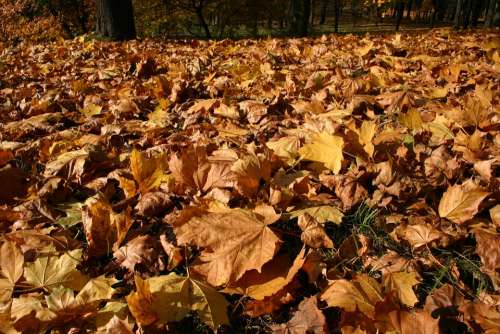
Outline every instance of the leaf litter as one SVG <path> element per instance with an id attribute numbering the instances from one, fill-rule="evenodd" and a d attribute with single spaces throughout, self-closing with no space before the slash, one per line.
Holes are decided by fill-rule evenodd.
<path id="1" fill-rule="evenodd" d="M 23 44 L 3 49 L 0 56 L 3 71 L 0 81 L 0 256 L 0 331 L 5 333 L 72 332 L 126 333 L 204 333 L 214 331 L 222 333 L 383 333 L 498 332 L 500 271 L 499 203 L 500 129 L 500 39 L 492 33 L 433 30 L 422 34 L 346 36 L 324 36 L 319 38 L 164 42 L 149 40 L 113 43 L 80 38 L 48 44 Z"/>

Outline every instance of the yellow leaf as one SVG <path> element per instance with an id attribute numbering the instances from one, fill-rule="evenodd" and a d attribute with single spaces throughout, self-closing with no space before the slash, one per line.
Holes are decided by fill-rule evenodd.
<path id="1" fill-rule="evenodd" d="M 80 110 L 81 113 L 87 117 L 89 117 L 101 114 L 102 110 L 102 107 L 94 104 L 92 103 L 88 103 L 84 108 Z"/>
<path id="2" fill-rule="evenodd" d="M 266 143 L 267 147 L 274 151 L 275 154 L 280 157 L 286 159 L 288 164 L 292 164 L 295 160 L 295 159 L 299 157 L 300 139 L 296 136 L 286 136 L 288 137 L 283 137 L 275 141 L 270 141 Z"/>
<path id="3" fill-rule="evenodd" d="M 152 305 L 153 301 L 153 298 L 148 280 L 144 280 L 138 276 L 135 276 L 136 291 L 129 294 L 126 298 L 127 303 L 130 311 L 138 323 L 144 326 L 150 325 L 154 323 L 159 319 Z"/>
<path id="4" fill-rule="evenodd" d="M 343 138 L 337 136 L 333 136 L 327 133 L 324 132 L 318 133 L 311 136 L 311 142 L 303 146 L 299 151 L 300 156 L 304 159 L 323 163 L 325 167 L 337 174 L 339 173 L 343 159 L 343 155 L 342 151 L 344 144 Z"/>
<path id="5" fill-rule="evenodd" d="M 115 293 L 115 289 L 111 287 L 111 286 L 119 281 L 113 277 L 107 278 L 103 275 L 89 280 L 76 297 L 76 300 L 81 304 L 85 304 L 103 300 L 111 299 L 114 293 Z"/>
<path id="6" fill-rule="evenodd" d="M 359 132 L 359 141 L 362 146 L 363 144 L 363 148 L 370 158 L 371 156 L 372 158 L 374 151 L 374 146 L 372 142 L 372 140 L 374 137 L 376 130 L 376 126 L 375 122 L 371 121 L 366 121 L 366 120 L 362 122 Z"/>
<path id="7" fill-rule="evenodd" d="M 130 167 L 134 178 L 138 184 L 140 192 L 143 194 L 148 192 L 158 187 L 163 182 L 171 182 L 171 176 L 165 173 L 167 163 L 165 157 L 162 155 L 149 157 L 144 153 L 134 150 L 133 149 L 130 159 Z"/>
<path id="8" fill-rule="evenodd" d="M 364 274 L 356 276 L 353 280 L 340 279 L 332 281 L 332 282 L 321 295 L 321 299 L 325 301 L 329 307 L 339 307 L 348 312 L 360 311 L 373 320 L 375 316 L 375 305 L 379 302 L 383 300 L 383 296 L 380 286 L 376 280 Z"/>
<path id="9" fill-rule="evenodd" d="M 473 218 L 478 211 L 479 206 L 484 198 L 490 194 L 478 188 L 473 189 L 469 189 L 464 185 L 453 185 L 455 186 L 450 186 L 444 194 L 440 201 L 438 210 L 441 218 L 446 218 L 458 224 L 463 223 Z"/>
<path id="10" fill-rule="evenodd" d="M 139 292 L 132 292 L 127 298 L 130 310 L 138 322 L 144 324 L 151 324 L 155 322 L 164 323 L 181 320 L 191 311 L 197 312 L 203 322 L 215 330 L 222 324 L 229 324 L 229 320 L 226 311 L 228 304 L 224 297 L 213 288 L 197 280 L 187 277 L 180 276 L 175 273 L 170 273 L 169 275 L 159 276 L 150 278 L 145 281 L 136 278 L 136 283 L 137 289 L 146 299 L 137 298 Z M 150 317 L 146 323 L 142 322 L 145 312 Z"/>
<path id="11" fill-rule="evenodd" d="M 416 109 L 412 109 L 406 113 L 401 113 L 399 117 L 399 119 L 400 123 L 409 129 L 414 131 L 417 130 L 421 129 L 423 126 L 423 122 L 421 118 L 420 114 Z"/>
<path id="12" fill-rule="evenodd" d="M 383 285 L 387 291 L 395 291 L 400 301 L 404 304 L 408 306 L 412 307 L 419 301 L 413 290 L 413 287 L 420 283 L 418 279 L 415 272 L 410 272 L 400 271 L 402 272 L 388 273 L 384 278 Z"/>
<path id="13" fill-rule="evenodd" d="M 322 224 L 328 222 L 332 222 L 338 224 L 342 222 L 343 214 L 337 207 L 333 206 L 324 205 L 320 206 L 311 207 L 290 212 L 289 215 L 290 218 L 296 218 L 301 216 L 305 214 L 309 214 L 317 221 Z"/>
<path id="14" fill-rule="evenodd" d="M 5 241 L 2 245 L 0 249 L 0 266 L 2 275 L 9 281 L 12 286 L 20 279 L 23 273 L 24 257 L 19 248 L 15 243 L 10 241 Z"/>
<path id="15" fill-rule="evenodd" d="M 33 262 L 26 264 L 24 271 L 24 275 L 26 282 L 37 288 L 43 288 L 50 291 L 58 286 L 62 286 L 78 290 L 82 288 L 89 279 L 75 268 L 80 262 L 82 251 L 81 249 L 76 249 L 63 254 L 59 257 L 55 256 L 40 256 Z"/>

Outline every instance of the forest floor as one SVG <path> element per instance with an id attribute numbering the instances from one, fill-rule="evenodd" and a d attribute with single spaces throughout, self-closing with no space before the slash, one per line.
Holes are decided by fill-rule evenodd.
<path id="1" fill-rule="evenodd" d="M 209 333 L 216 329 L 220 333 L 497 333 L 500 329 L 500 234 L 500 167 L 500 40 L 496 31 L 460 32 L 444 29 L 422 33 L 363 36 L 327 35 L 319 38 L 167 42 L 148 40 L 117 43 L 98 41 L 84 37 L 47 44 L 21 44 L 0 51 L 0 332 L 9 333 Z"/>

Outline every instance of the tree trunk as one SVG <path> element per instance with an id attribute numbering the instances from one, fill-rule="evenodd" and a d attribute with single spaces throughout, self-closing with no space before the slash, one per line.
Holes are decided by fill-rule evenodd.
<path id="1" fill-rule="evenodd" d="M 321 25 L 325 24 L 326 20 L 327 10 L 328 2 L 330 1 L 326 0 L 323 0 L 322 6 L 321 8 L 320 23 Z"/>
<path id="2" fill-rule="evenodd" d="M 127 40 L 136 38 L 136 34 L 133 11 L 132 0 L 96 0 L 96 5 L 97 9 L 96 16 L 96 34 L 102 37 L 109 38 L 113 40 Z"/>
<path id="3" fill-rule="evenodd" d="M 494 18 L 495 14 L 496 0 L 489 0 L 486 13 L 484 25 L 486 27 L 491 27 L 493 26 Z"/>
<path id="4" fill-rule="evenodd" d="M 396 31 L 399 31 L 400 25 L 402 20 L 404 9 L 404 2 L 402 1 L 398 1 L 398 2 L 396 5 Z"/>
<path id="5" fill-rule="evenodd" d="M 407 11 L 406 19 L 407 17 L 407 19 L 411 19 L 411 12 L 413 4 L 413 0 L 408 0 Z"/>
<path id="6" fill-rule="evenodd" d="M 195 9 L 198 20 L 201 26 L 205 33 L 205 37 L 208 39 L 212 38 L 210 30 L 208 25 L 203 15 L 203 7 L 200 6 Z"/>
<path id="7" fill-rule="evenodd" d="M 461 16 L 463 0 L 457 0 L 456 8 L 455 12 L 454 23 L 454 27 L 455 29 L 459 29 L 461 25 L 461 20 L 462 14 Z"/>
<path id="8" fill-rule="evenodd" d="M 462 20 L 464 29 L 468 28 L 470 24 L 470 20 L 472 9 L 472 1 L 470 0 L 464 0 L 463 9 L 463 18 Z"/>
<path id="9" fill-rule="evenodd" d="M 293 35 L 303 37 L 307 35 L 309 26 L 309 20 L 311 12 L 311 5 L 310 0 L 292 0 L 292 26 L 291 24 L 292 31 L 291 31 Z"/>
<path id="10" fill-rule="evenodd" d="M 341 0 L 334 0 L 334 28 L 336 33 L 338 33 L 339 29 L 339 18 L 340 10 L 339 1 Z"/>
<path id="11" fill-rule="evenodd" d="M 478 0 L 473 3 L 473 5 L 471 17 L 471 26 L 475 28 L 476 27 L 477 27 L 480 14 L 483 7 L 483 0 Z"/>

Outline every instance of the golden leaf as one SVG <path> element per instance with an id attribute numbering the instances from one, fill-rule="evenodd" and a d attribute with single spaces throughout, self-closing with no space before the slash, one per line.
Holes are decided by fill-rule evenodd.
<path id="1" fill-rule="evenodd" d="M 470 189 L 466 189 L 465 185 L 459 185 L 457 184 L 448 188 L 441 199 L 439 205 L 439 213 L 440 217 L 448 219 L 458 224 L 463 223 L 473 218 L 478 211 L 480 205 L 483 199 L 487 197 L 490 194 L 478 188 Z"/>
<path id="2" fill-rule="evenodd" d="M 304 159 L 323 163 L 325 166 L 336 174 L 339 173 L 343 159 L 343 155 L 342 151 L 344 144 L 343 138 L 337 136 L 333 136 L 327 133 L 323 132 L 322 133 L 318 133 L 311 136 L 311 142 L 303 146 L 299 151 L 300 156 Z"/>
<path id="3" fill-rule="evenodd" d="M 383 299 L 381 288 L 376 280 L 366 275 L 362 274 L 349 281 L 350 280 L 341 279 L 332 281 L 331 283 L 321 295 L 321 299 L 325 301 L 329 307 L 339 307 L 349 312 L 354 312 L 358 310 L 373 319 L 375 315 L 375 305 Z"/>

